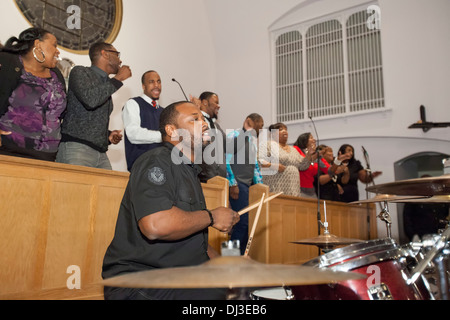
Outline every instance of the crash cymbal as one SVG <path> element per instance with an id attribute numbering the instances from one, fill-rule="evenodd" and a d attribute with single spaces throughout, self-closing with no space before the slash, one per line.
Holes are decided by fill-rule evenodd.
<path id="1" fill-rule="evenodd" d="M 450 195 L 450 175 L 444 175 L 437 177 L 430 177 L 398 181 L 374 186 L 371 186 L 365 189 L 369 192 L 384 194 L 398 195 L 419 196 L 449 195 Z"/>
<path id="2" fill-rule="evenodd" d="M 295 244 L 314 245 L 318 246 L 319 248 L 326 249 L 330 249 L 343 245 L 347 245 L 355 243 L 363 242 L 362 240 L 356 239 L 338 237 L 334 235 L 330 234 L 326 234 L 324 235 L 320 235 L 317 237 L 312 238 L 308 239 L 304 239 L 296 241 L 290 242 Z"/>
<path id="3" fill-rule="evenodd" d="M 391 202 L 398 203 L 446 203 L 450 202 L 450 195 L 438 195 L 436 196 L 429 197 L 423 198 L 409 199 L 393 201 Z"/>
<path id="4" fill-rule="evenodd" d="M 428 197 L 422 196 L 401 196 L 386 194 L 379 194 L 374 197 L 369 199 L 368 199 L 352 202 L 349 204 L 361 204 L 365 203 L 386 202 L 390 202 L 397 201 L 415 199 L 419 199 L 417 198 L 424 199 Z"/>
<path id="5" fill-rule="evenodd" d="M 101 283 L 105 286 L 132 288 L 176 288 L 180 289 L 187 288 L 234 288 L 253 287 L 320 284 L 333 283 L 341 281 L 366 278 L 365 275 L 349 272 L 339 272 L 303 266 L 294 265 L 264 264 L 242 256 L 223 256 L 197 266 L 157 269 L 148 271 L 136 272 L 122 275 L 105 280 Z"/>

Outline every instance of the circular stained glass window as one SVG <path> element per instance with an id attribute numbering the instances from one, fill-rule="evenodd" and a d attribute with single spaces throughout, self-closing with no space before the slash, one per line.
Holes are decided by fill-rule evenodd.
<path id="1" fill-rule="evenodd" d="M 87 54 L 91 45 L 97 42 L 104 41 L 110 43 L 114 41 L 119 32 L 122 20 L 122 0 L 15 0 L 16 5 L 32 26 L 44 28 L 56 36 L 60 47 L 75 53 Z"/>

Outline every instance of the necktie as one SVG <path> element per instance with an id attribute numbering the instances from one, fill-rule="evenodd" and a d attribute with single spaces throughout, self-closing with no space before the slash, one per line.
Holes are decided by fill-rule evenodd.
<path id="1" fill-rule="evenodd" d="M 205 118 L 209 121 L 210 125 L 211 130 L 212 129 L 215 129 L 215 126 L 212 118 L 208 117 Z"/>
<path id="2" fill-rule="evenodd" d="M 153 100 L 152 103 L 152 105 L 155 109 L 157 106 L 157 102 Z"/>

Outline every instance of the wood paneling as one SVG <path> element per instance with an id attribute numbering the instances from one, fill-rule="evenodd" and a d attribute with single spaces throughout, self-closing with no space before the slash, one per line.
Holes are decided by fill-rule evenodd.
<path id="1" fill-rule="evenodd" d="M 102 298 L 102 287 L 97 284 L 101 279 L 101 265 L 106 248 L 112 238 L 119 207 L 128 179 L 128 174 L 104 170 L 18 158 L 0 156 L 0 184 L 4 192 L 0 193 L 0 214 L 2 221 L 0 225 L 0 299 L 65 299 Z M 73 265 L 79 267 L 81 274 L 80 280 L 81 289 L 68 290 L 66 283 L 72 273 L 68 273 L 68 268 Z"/>
<path id="2" fill-rule="evenodd" d="M 103 258 L 108 245 L 112 239 L 120 205 L 128 180 L 129 174 L 120 172 L 10 157 L 0 156 L 0 184 L 2 188 L 0 195 L 0 291 L 0 299 L 103 299 L 103 288 L 100 284 Z M 212 209 L 228 205 L 228 181 L 222 178 L 215 178 L 202 185 L 208 208 Z M 220 252 L 220 243 L 229 237 L 211 227 L 209 239 L 211 245 Z M 81 289 L 68 289 L 67 282 L 74 273 L 68 267 L 77 266 L 80 271 Z"/>

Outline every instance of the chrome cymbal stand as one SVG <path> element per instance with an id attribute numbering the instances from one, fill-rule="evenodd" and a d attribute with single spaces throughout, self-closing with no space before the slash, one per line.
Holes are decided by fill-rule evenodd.
<path id="1" fill-rule="evenodd" d="M 388 238 L 392 238 L 391 228 L 392 222 L 392 220 L 389 212 L 388 203 L 387 201 L 384 201 L 384 206 L 378 216 L 380 219 L 382 221 L 386 223 L 387 232 L 387 236 Z"/>
<path id="2" fill-rule="evenodd" d="M 449 300 L 449 275 L 447 269 L 446 260 L 443 260 L 440 255 L 443 251 L 447 250 L 448 242 L 450 238 L 450 227 L 447 228 L 438 238 L 434 244 L 425 256 L 417 265 L 412 271 L 412 275 L 407 281 L 408 284 L 413 284 L 423 273 L 431 262 L 434 260 L 438 266 L 439 272 L 439 283 L 441 295 L 441 300 Z M 449 254 L 446 251 L 445 254 Z"/>

